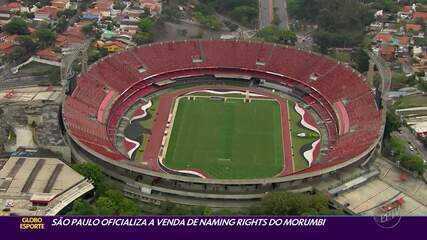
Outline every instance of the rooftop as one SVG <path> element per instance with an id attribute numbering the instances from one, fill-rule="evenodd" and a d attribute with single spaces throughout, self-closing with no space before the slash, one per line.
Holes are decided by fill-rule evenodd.
<path id="1" fill-rule="evenodd" d="M 408 31 L 412 30 L 413 31 L 417 31 L 415 32 L 422 30 L 422 26 L 418 24 L 406 24 L 406 30 Z"/>
<path id="2" fill-rule="evenodd" d="M 415 19 L 420 18 L 424 20 L 427 20 L 427 12 L 416 12 L 413 14 L 413 18 Z"/>
<path id="3" fill-rule="evenodd" d="M 3 204 L 2 208 L 10 207 L 10 213 L 14 213 L 20 215 L 52 215 L 52 209 L 56 209 L 61 206 L 59 210 L 66 206 L 64 203 L 70 202 L 71 198 L 63 198 L 68 196 L 68 192 L 77 192 L 76 198 L 72 199 L 73 200 L 91 190 L 93 186 L 85 188 L 80 192 L 78 192 L 82 185 L 91 184 L 86 181 L 85 178 L 61 161 L 55 158 L 22 157 L 12 156 L 0 170 L 0 200 Z M 57 214 L 56 210 L 53 214 Z M 14 200 L 19 198 L 19 201 Z"/>

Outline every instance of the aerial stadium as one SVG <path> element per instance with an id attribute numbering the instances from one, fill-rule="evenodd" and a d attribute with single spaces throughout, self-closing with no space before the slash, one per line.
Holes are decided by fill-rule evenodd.
<path id="1" fill-rule="evenodd" d="M 88 71 L 79 75 L 74 86 L 64 101 L 61 112 L 64 134 L 71 147 L 74 159 L 97 163 L 108 176 L 120 183 L 126 195 L 145 201 L 165 200 L 188 204 L 206 204 L 233 205 L 260 199 L 267 192 L 278 190 L 295 190 L 302 189 L 341 169 L 367 163 L 381 140 L 383 128 L 380 101 L 377 92 L 371 89 L 362 75 L 350 67 L 321 55 L 281 45 L 257 42 L 214 40 L 190 40 L 178 42 L 168 42 L 149 44 L 111 55 L 91 65 Z"/>

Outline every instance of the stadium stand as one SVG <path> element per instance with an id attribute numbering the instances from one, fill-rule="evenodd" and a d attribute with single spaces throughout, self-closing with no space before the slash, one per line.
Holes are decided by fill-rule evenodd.
<path id="1" fill-rule="evenodd" d="M 89 71 L 78 77 L 76 88 L 63 104 L 63 119 L 69 135 L 87 151 L 93 153 L 98 157 L 124 161 L 130 158 L 120 152 L 114 143 L 118 133 L 117 128 L 121 118 L 131 106 L 137 103 L 140 98 L 147 96 L 167 86 L 152 84 L 173 79 L 178 82 L 180 78 L 191 76 L 212 76 L 216 74 L 234 74 L 247 75 L 284 85 L 288 87 L 299 85 L 303 89 L 309 89 L 306 93 L 299 91 L 302 100 L 318 114 L 327 130 L 328 146 L 323 161 L 314 161 L 313 165 L 303 172 L 313 171 L 357 157 L 373 145 L 378 137 L 381 123 L 381 113 L 377 108 L 370 88 L 354 70 L 333 60 L 317 54 L 306 52 L 293 48 L 264 43 L 237 41 L 211 40 L 188 40 L 190 41 L 156 43 L 142 46 L 106 57 L 90 67 Z M 110 110 L 105 107 L 113 101 Z M 113 99 L 113 93 L 119 97 Z M 107 117 L 105 122 L 103 116 Z"/>

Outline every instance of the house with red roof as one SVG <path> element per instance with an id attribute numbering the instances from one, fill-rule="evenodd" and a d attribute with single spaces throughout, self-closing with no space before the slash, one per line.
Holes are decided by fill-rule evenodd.
<path id="1" fill-rule="evenodd" d="M 60 48 L 64 51 L 77 45 L 83 44 L 86 38 L 84 34 L 81 30 L 85 23 L 80 22 L 82 23 L 71 25 L 66 31 L 61 34 L 58 34 L 56 39 L 55 46 Z"/>
<path id="2" fill-rule="evenodd" d="M 0 6 L 0 20 L 4 20 L 8 21 L 11 17 L 12 16 L 10 11 L 8 7 L 6 6 Z"/>
<path id="3" fill-rule="evenodd" d="M 97 13 L 101 19 L 102 18 L 110 17 L 113 15 L 111 14 L 113 7 L 113 0 L 97 0 L 94 6 L 94 9 L 97 9 Z"/>
<path id="4" fill-rule="evenodd" d="M 85 20 L 94 21 L 92 20 L 97 21 L 101 19 L 101 14 L 100 10 L 96 7 L 92 8 L 87 9 L 83 14 L 82 13 L 81 19 Z"/>
<path id="5" fill-rule="evenodd" d="M 403 13 L 408 14 L 412 12 L 412 7 L 408 5 L 404 5 L 406 6 L 403 6 L 403 10 L 402 11 Z"/>
<path id="6" fill-rule="evenodd" d="M 7 35 L 2 33 L 1 35 L 0 33 L 0 55 L 10 54 L 13 48 L 16 43 L 16 38 L 17 40 L 18 35 Z"/>
<path id="7" fill-rule="evenodd" d="M 51 62 L 60 63 L 61 61 L 61 55 L 55 52 L 50 48 L 46 48 L 48 49 L 38 50 L 40 51 L 36 52 L 35 56 L 41 59 L 43 59 Z"/>
<path id="8" fill-rule="evenodd" d="M 379 50 L 379 52 L 380 56 L 384 58 L 385 60 L 389 61 L 393 60 L 395 56 L 395 52 L 396 50 L 394 46 L 390 45 L 382 45 Z"/>
<path id="9" fill-rule="evenodd" d="M 392 36 L 393 37 L 391 33 L 378 33 L 375 38 L 376 41 L 379 42 L 384 43 L 388 43 L 392 40 Z"/>
<path id="10" fill-rule="evenodd" d="M 22 6 L 19 2 L 11 2 L 6 5 L 9 10 L 9 11 L 13 12 L 17 12 L 21 10 Z"/>
<path id="11" fill-rule="evenodd" d="M 99 41 L 96 43 L 96 47 L 101 48 L 105 48 L 108 52 L 112 53 L 120 51 L 125 49 L 129 46 L 128 45 L 122 42 L 118 41 L 114 40 L 116 41 L 107 41 L 105 42 Z"/>
<path id="12" fill-rule="evenodd" d="M 70 1 L 71 0 L 54 0 L 51 2 L 51 6 L 55 7 L 61 10 L 63 10 L 69 8 L 71 4 Z"/>
<path id="13" fill-rule="evenodd" d="M 414 12 L 413 15 L 413 19 L 422 19 L 423 21 L 427 21 L 427 12 Z"/>
<path id="14" fill-rule="evenodd" d="M 399 45 L 403 47 L 405 47 L 409 46 L 410 40 L 408 36 L 397 36 L 396 38 L 398 42 Z"/>
<path id="15" fill-rule="evenodd" d="M 398 14 L 397 14 L 399 18 L 406 19 L 411 19 L 415 8 L 411 6 L 407 5 L 403 6 L 403 7 L 402 11 L 398 12 Z"/>
<path id="16" fill-rule="evenodd" d="M 418 32 L 422 30 L 422 26 L 418 24 L 406 24 L 405 27 L 406 31 L 411 31 Z"/>
<path id="17" fill-rule="evenodd" d="M 160 1 L 156 0 L 140 0 L 140 5 L 142 8 L 149 9 L 151 15 L 154 16 L 158 16 L 161 12 L 162 8 L 162 4 Z"/>
<path id="18" fill-rule="evenodd" d="M 45 6 L 41 8 L 37 10 L 36 10 L 34 19 L 40 21 L 45 21 L 56 20 L 57 18 L 57 13 L 61 10 L 56 7 L 50 6 Z"/>
<path id="19" fill-rule="evenodd" d="M 13 2 L 0 6 L 0 19 L 5 20 L 9 20 L 12 16 L 15 13 L 20 11 L 22 7 L 20 3 L 16 2 Z"/>

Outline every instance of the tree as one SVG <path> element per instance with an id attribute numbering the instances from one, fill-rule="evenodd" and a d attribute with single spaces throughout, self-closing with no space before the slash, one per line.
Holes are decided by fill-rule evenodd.
<path id="1" fill-rule="evenodd" d="M 262 200 L 261 203 L 252 210 L 252 214 L 269 215 L 316 215 L 325 213 L 329 214 L 334 211 L 330 209 L 328 205 L 329 200 L 326 196 L 320 193 L 311 194 L 303 193 L 277 192 L 267 194 Z"/>
<path id="2" fill-rule="evenodd" d="M 162 10 L 160 18 L 163 21 L 178 22 L 181 17 L 181 14 L 177 7 L 174 7 L 166 5 Z M 148 9 L 144 9 L 144 17 L 150 16 L 150 12 Z"/>
<path id="3" fill-rule="evenodd" d="M 26 51 L 30 53 L 34 52 L 37 48 L 37 45 L 29 35 L 22 35 L 17 38 L 17 41 L 18 45 L 24 48 L 25 48 Z"/>
<path id="4" fill-rule="evenodd" d="M 361 42 L 363 38 L 363 33 L 359 32 L 331 32 L 320 30 L 313 33 L 313 37 L 314 41 L 319 47 L 321 52 L 325 54 L 328 53 L 329 48 L 334 47 L 343 47 L 345 48 L 354 46 Z"/>
<path id="5" fill-rule="evenodd" d="M 351 61 L 351 57 L 349 53 L 340 51 L 337 51 L 330 55 L 338 61 L 343 62 L 349 63 Z"/>
<path id="6" fill-rule="evenodd" d="M 424 162 L 422 158 L 420 156 L 416 155 L 402 154 L 399 159 L 400 162 L 402 166 L 409 170 L 417 173 L 421 175 L 423 174 L 425 170 L 424 167 Z"/>
<path id="7" fill-rule="evenodd" d="M 121 192 L 117 190 L 107 190 L 105 194 L 97 199 L 95 204 L 97 213 L 99 215 L 136 215 L 140 214 L 140 209 L 138 205 L 133 201 L 123 196 Z"/>
<path id="8" fill-rule="evenodd" d="M 153 27 L 155 23 L 153 19 L 149 17 L 145 17 L 140 20 L 137 25 L 138 25 L 139 30 L 137 32 L 133 37 L 133 41 L 138 45 L 146 44 L 149 43 L 153 42 L 154 35 L 153 31 Z"/>
<path id="9" fill-rule="evenodd" d="M 56 33 L 47 28 L 42 28 L 38 30 L 37 30 L 35 34 L 38 40 L 41 47 L 44 48 L 48 47 L 48 46 L 52 45 L 56 38 Z"/>
<path id="10" fill-rule="evenodd" d="M 69 215 L 95 215 L 96 213 L 94 207 L 92 206 L 88 203 L 80 199 L 77 199 L 77 200 L 73 202 L 72 209 L 66 214 Z"/>
<path id="11" fill-rule="evenodd" d="M 199 11 L 195 11 L 197 12 L 194 12 L 194 16 L 197 21 L 205 27 L 215 31 L 218 31 L 221 27 L 222 25 L 218 18 L 214 15 L 208 15 L 203 13 Z"/>
<path id="12" fill-rule="evenodd" d="M 288 10 L 290 15 L 295 18 L 306 21 L 311 22 L 315 21 L 317 16 L 319 15 L 320 4 L 320 0 L 288 0 Z"/>
<path id="13" fill-rule="evenodd" d="M 382 81 L 381 76 L 380 74 L 376 73 L 375 74 L 373 78 L 373 85 L 375 88 L 379 88 Z"/>
<path id="14" fill-rule="evenodd" d="M 25 56 L 26 56 L 27 52 L 25 48 L 20 46 L 14 46 L 10 54 L 7 56 L 7 60 L 11 62 L 18 62 L 22 61 Z"/>
<path id="15" fill-rule="evenodd" d="M 368 71 L 369 69 L 369 60 L 370 60 L 369 56 L 364 50 L 359 48 L 352 54 L 352 59 L 354 63 L 354 67 L 360 72 L 363 73 Z"/>
<path id="16" fill-rule="evenodd" d="M 419 89 L 424 92 L 427 92 L 427 81 L 426 81 L 422 78 L 420 78 L 418 86 Z"/>
<path id="17" fill-rule="evenodd" d="M 193 207 L 181 205 L 165 201 L 167 202 L 162 202 L 160 206 L 160 214 L 163 215 L 204 215 L 204 216 L 208 215 L 212 215 L 212 209 L 210 208 L 201 206 L 197 207 Z"/>
<path id="18" fill-rule="evenodd" d="M 55 29 L 57 33 L 61 33 L 65 31 L 67 29 L 68 25 L 68 21 L 66 17 L 65 16 L 61 16 L 58 21 L 56 25 Z"/>
<path id="19" fill-rule="evenodd" d="M 126 7 L 126 4 L 121 0 L 115 0 L 113 4 L 113 8 L 117 10 L 123 11 Z"/>
<path id="20" fill-rule="evenodd" d="M 133 36 L 133 40 L 136 44 L 140 45 L 150 43 L 153 41 L 153 34 L 149 32 L 138 32 Z"/>
<path id="21" fill-rule="evenodd" d="M 53 0 L 37 0 L 34 5 L 38 7 L 39 8 L 41 8 L 45 6 L 51 5 L 51 1 Z"/>
<path id="22" fill-rule="evenodd" d="M 138 24 L 139 30 L 143 32 L 150 32 L 152 29 L 154 25 L 154 21 L 151 18 L 147 17 L 142 19 L 138 22 Z"/>
<path id="23" fill-rule="evenodd" d="M 84 12 L 85 11 L 90 7 L 94 0 L 88 0 L 84 1 L 80 1 L 79 7 L 80 11 Z"/>
<path id="24" fill-rule="evenodd" d="M 328 49 L 334 47 L 353 47 L 359 45 L 363 40 L 365 28 L 368 25 L 374 20 L 374 11 L 369 5 L 357 0 L 348 0 L 344 1 L 340 0 L 288 0 L 288 8 L 290 15 L 304 22 L 310 22 L 318 25 L 318 29 L 312 33 L 315 43 L 319 46 L 321 53 L 328 53 Z"/>
<path id="25" fill-rule="evenodd" d="M 92 34 L 95 28 L 94 23 L 90 23 L 85 25 L 81 28 L 81 31 L 87 36 Z"/>
<path id="26" fill-rule="evenodd" d="M 6 24 L 3 28 L 3 30 L 9 34 L 16 34 L 21 35 L 28 34 L 29 32 L 27 23 L 20 17 L 13 17 L 10 22 Z"/>
<path id="27" fill-rule="evenodd" d="M 90 64 L 93 63 L 101 58 L 102 58 L 108 55 L 108 50 L 104 48 L 99 48 L 99 49 L 91 47 L 88 51 L 88 60 Z"/>
<path id="28" fill-rule="evenodd" d="M 229 0 L 225 1 L 221 0 L 200 0 L 198 5 L 195 10 L 201 12 L 205 16 L 215 16 L 215 11 L 221 14 L 229 17 L 235 21 L 243 25 L 250 27 L 255 27 L 258 17 L 258 0 Z"/>
<path id="29" fill-rule="evenodd" d="M 77 14 L 77 10 L 75 9 L 66 9 L 62 11 L 60 11 L 56 14 L 58 15 L 56 16 L 61 17 L 63 16 L 67 18 L 71 18 L 72 17 L 76 14 Z"/>
<path id="30" fill-rule="evenodd" d="M 29 11 L 38 1 L 36 0 L 23 0 L 22 2 L 23 6 L 27 7 Z"/>
<path id="31" fill-rule="evenodd" d="M 73 166 L 73 169 L 84 176 L 85 177 L 93 181 L 94 187 L 95 185 L 95 190 L 99 193 L 103 193 L 106 189 L 105 182 L 105 178 L 100 168 L 96 165 L 92 163 L 85 163 L 81 164 L 77 164 Z"/>
<path id="32" fill-rule="evenodd" d="M 280 29 L 279 27 L 275 26 L 269 26 L 260 30 L 257 34 L 257 36 L 265 41 L 270 42 L 283 44 L 294 45 L 297 39 L 296 35 L 294 32 L 287 30 Z"/>
<path id="33" fill-rule="evenodd" d="M 394 87 L 401 87 L 405 86 L 408 82 L 408 78 L 407 77 L 404 73 L 400 72 L 394 72 L 392 76 L 391 82 Z"/>
<path id="34" fill-rule="evenodd" d="M 390 109 L 389 109 L 386 114 L 386 122 L 384 132 L 384 137 L 389 139 L 391 132 L 396 131 L 401 127 L 401 123 L 399 118 L 398 117 L 394 112 L 394 110 Z"/>
<path id="35" fill-rule="evenodd" d="M 388 12 L 397 12 L 399 8 L 399 5 L 395 2 L 397 1 L 391 0 L 375 0 L 374 3 L 376 8 L 384 10 Z"/>
<path id="36" fill-rule="evenodd" d="M 48 72 L 48 78 L 49 82 L 53 85 L 59 85 L 60 83 L 60 68 L 58 67 L 55 68 Z"/>
<path id="37" fill-rule="evenodd" d="M 234 20 L 246 26 L 249 26 L 254 25 L 258 15 L 258 7 L 255 7 L 243 5 L 244 6 L 239 6 L 234 8 L 231 12 L 230 14 L 233 20 Z"/>
<path id="38" fill-rule="evenodd" d="M 99 215 L 113 215 L 118 214 L 115 212 L 116 208 L 115 203 L 110 199 L 107 197 L 102 196 L 97 199 L 95 204 L 97 213 Z"/>
<path id="39" fill-rule="evenodd" d="M 427 146 L 427 137 L 423 137 L 421 138 L 420 139 L 420 140 L 426 148 Z"/>

